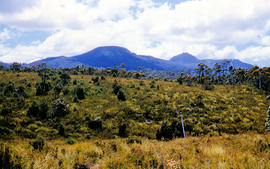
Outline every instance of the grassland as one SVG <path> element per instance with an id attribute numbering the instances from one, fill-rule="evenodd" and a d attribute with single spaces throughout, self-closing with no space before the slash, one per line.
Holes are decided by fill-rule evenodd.
<path id="1" fill-rule="evenodd" d="M 23 168 L 64 168 L 68 169 L 77 168 L 115 168 L 169 168 L 173 169 L 178 168 L 210 168 L 214 169 L 219 168 L 225 169 L 230 168 L 270 168 L 270 135 L 263 135 L 248 133 L 250 134 L 231 135 L 227 135 L 211 137 L 207 136 L 181 138 L 166 142 L 146 139 L 144 138 L 140 139 L 141 143 L 127 144 L 129 139 L 92 140 L 79 142 L 73 145 L 68 145 L 62 140 L 48 140 L 43 151 L 34 150 L 29 143 L 30 140 L 16 140 L 6 143 L 10 148 L 12 160 L 9 163 L 18 164 Z"/>
<path id="2" fill-rule="evenodd" d="M 206 90 L 200 85 L 196 84 L 189 86 L 175 82 L 156 80 L 152 81 L 146 80 L 110 77 L 99 78 L 98 82 L 93 82 L 96 76 L 84 75 L 72 75 L 69 84 L 63 85 L 60 92 L 56 94 L 54 89 L 60 81 L 59 74 L 55 73 L 49 78 L 52 88 L 46 95 L 36 96 L 36 86 L 41 80 L 37 73 L 15 73 L 7 71 L 0 71 L 1 94 L 0 99 L 0 107 L 2 111 L 8 107 L 12 111 L 7 114 L 0 113 L 1 147 L 0 157 L 11 166 L 16 168 L 92 168 L 233 168 L 270 168 L 269 159 L 270 135 L 265 133 L 266 111 L 269 103 L 266 101 L 264 92 L 248 85 L 215 85 L 213 90 Z M 176 130 L 180 123 L 179 111 L 181 110 L 188 138 L 178 138 L 171 141 L 156 141 L 158 131 L 166 124 L 170 130 L 175 122 Z M 56 117 L 51 115 L 54 110 L 52 104 L 58 98 L 62 98 L 69 106 L 69 112 L 64 116 Z M 38 104 L 46 103 L 48 107 L 48 117 L 44 118 L 29 116 L 29 112 L 34 101 Z M 32 143 L 38 135 L 45 139 L 45 145 L 43 149 L 34 150 Z M 112 89 L 116 80 L 125 96 L 125 101 L 119 100 Z M 80 86 L 85 93 L 85 98 L 74 102 L 73 91 Z M 16 86 L 14 91 L 4 96 L 3 92 L 10 81 Z M 24 97 L 16 95 L 18 87 L 23 87 L 28 96 Z M 100 119 L 103 128 L 93 128 L 91 124 L 96 119 Z M 125 135 L 121 135 L 119 131 L 125 126 Z M 68 89 L 68 93 L 64 94 L 64 89 Z"/>

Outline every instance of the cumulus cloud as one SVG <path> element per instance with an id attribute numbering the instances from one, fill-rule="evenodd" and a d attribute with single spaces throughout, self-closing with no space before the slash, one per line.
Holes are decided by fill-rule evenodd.
<path id="1" fill-rule="evenodd" d="M 1 32 L 0 33 L 0 42 L 3 41 L 10 39 L 15 35 L 7 29 L 5 29 Z"/>
<path id="2" fill-rule="evenodd" d="M 173 9 L 168 3 L 156 3 L 151 0 L 65 0 L 58 1 L 50 0 L 37 0 L 33 3 L 30 0 L 17 11 L 11 10 L 0 11 L 0 22 L 9 26 L 23 31 L 42 30 L 51 31 L 52 33 L 45 41 L 26 46 L 19 45 L 12 49 L 6 48 L 5 53 L 0 52 L 0 60 L 11 62 L 17 60 L 24 62 L 28 62 L 42 58 L 61 55 L 71 56 L 77 54 L 88 51 L 98 46 L 105 45 L 117 45 L 126 47 L 132 51 L 140 54 L 151 55 L 161 58 L 167 59 L 182 52 L 189 52 L 201 58 L 234 58 L 253 63 L 263 65 L 270 55 L 270 39 L 268 34 L 270 31 L 270 0 L 260 0 L 260 2 L 253 0 L 207 0 L 187 1 L 176 4 Z M 3 1 L 11 4 L 17 0 Z"/>

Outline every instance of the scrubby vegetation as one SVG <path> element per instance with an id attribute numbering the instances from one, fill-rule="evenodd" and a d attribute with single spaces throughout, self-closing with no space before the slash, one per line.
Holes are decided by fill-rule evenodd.
<path id="1" fill-rule="evenodd" d="M 270 89 L 270 68 L 261 68 L 255 67 L 249 70 L 226 68 L 225 63 L 212 69 L 201 63 L 196 70 L 197 74 L 188 74 L 180 73 L 177 79 L 163 79 L 146 77 L 140 72 L 128 72 L 121 68 L 98 70 L 82 66 L 71 69 L 65 69 L 55 70 L 48 68 L 43 64 L 36 68 L 26 68 L 22 69 L 17 65 L 13 65 L 12 70 L 0 70 L 0 118 L 1 144 L 0 161 L 1 165 L 11 168 L 85 168 L 93 167 L 100 168 L 219 168 L 244 168 L 249 164 L 255 167 L 269 168 L 269 135 L 263 136 L 269 128 L 269 102 L 266 98 Z M 179 117 L 181 111 L 187 139 L 170 140 L 183 137 L 183 127 Z M 240 155 L 239 158 L 229 159 L 230 154 Z M 264 160 L 260 159 L 264 155 Z"/>
<path id="2" fill-rule="evenodd" d="M 223 169 L 232 168 L 261 168 L 265 169 L 270 168 L 270 155 L 269 151 L 270 145 L 270 135 L 261 135 L 249 133 L 250 134 L 232 135 L 223 134 L 223 136 L 211 137 L 207 136 L 197 137 L 189 137 L 185 139 L 177 139 L 166 142 L 151 140 L 143 138 L 140 139 L 136 138 L 116 139 L 110 140 L 92 139 L 88 141 L 82 141 L 74 144 L 74 141 L 71 137 L 66 140 L 62 140 L 46 141 L 43 150 L 35 149 L 30 145 L 28 140 L 15 140 L 8 143 L 6 142 L 0 143 L 0 164 L 6 168 L 36 168 L 40 169 L 47 168 L 59 169 L 57 168 L 94 169 L 98 169 L 107 168 L 111 169 L 120 168 L 164 168 L 173 169 L 192 168 L 196 169 L 199 168 L 214 169 L 219 168 Z"/>

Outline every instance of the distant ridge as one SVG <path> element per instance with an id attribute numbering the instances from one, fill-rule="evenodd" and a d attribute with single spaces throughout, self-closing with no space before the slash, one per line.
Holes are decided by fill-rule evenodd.
<path id="1" fill-rule="evenodd" d="M 1 64 L 5 69 L 10 67 L 10 64 L 2 62 L 0 62 L 0 66 Z"/>
<path id="2" fill-rule="evenodd" d="M 192 55 L 188 53 L 183 53 L 173 57 L 170 60 L 166 60 L 153 57 L 152 56 L 138 55 L 132 52 L 125 48 L 117 46 L 101 46 L 103 47 L 98 47 L 88 52 L 78 55 L 70 57 L 61 56 L 57 57 L 52 57 L 36 61 L 26 65 L 36 65 L 40 63 L 45 62 L 48 67 L 55 68 L 68 68 L 75 67 L 78 65 L 82 65 L 89 66 L 97 68 L 112 68 L 116 66 L 120 66 L 121 64 L 125 64 L 125 69 L 130 70 L 139 70 L 139 67 L 143 67 L 148 69 L 166 71 L 189 71 L 194 69 L 200 63 L 204 63 L 209 66 L 213 67 L 215 63 L 220 63 L 225 60 L 221 60 L 205 59 L 201 60 Z M 253 65 L 242 62 L 240 60 L 224 59 L 229 61 L 229 65 L 231 65 L 235 68 L 249 68 Z"/>
<path id="3" fill-rule="evenodd" d="M 253 65 L 242 62 L 240 60 L 236 59 L 223 59 L 219 60 L 211 59 L 201 59 L 203 60 L 198 59 L 194 56 L 188 53 L 182 53 L 182 54 L 175 56 L 170 59 L 171 62 L 177 63 L 184 66 L 191 68 L 195 68 L 199 63 L 203 63 L 210 67 L 215 67 L 213 66 L 217 63 L 221 64 L 224 61 L 229 61 L 228 66 L 232 66 L 235 68 L 249 68 L 253 66 Z"/>

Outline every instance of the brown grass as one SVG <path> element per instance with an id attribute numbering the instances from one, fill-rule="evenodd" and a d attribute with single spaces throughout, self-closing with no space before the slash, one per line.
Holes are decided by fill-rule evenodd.
<path id="1" fill-rule="evenodd" d="M 192 137 L 177 139 L 167 142 L 158 141 L 154 140 L 142 139 L 142 144 L 127 144 L 125 139 L 101 140 L 94 140 L 79 142 L 73 145 L 65 144 L 63 140 L 50 141 L 46 141 L 46 147 L 41 151 L 33 150 L 28 140 L 17 140 L 11 143 L 8 143 L 11 148 L 13 154 L 22 158 L 21 164 L 23 168 L 34 168 L 38 169 L 49 168 L 74 168 L 74 166 L 84 166 L 90 168 L 177 168 L 225 168 L 270 168 L 270 134 L 263 135 L 248 133 L 250 134 L 232 135 L 226 135 L 214 137 L 205 136 L 203 137 Z"/>

